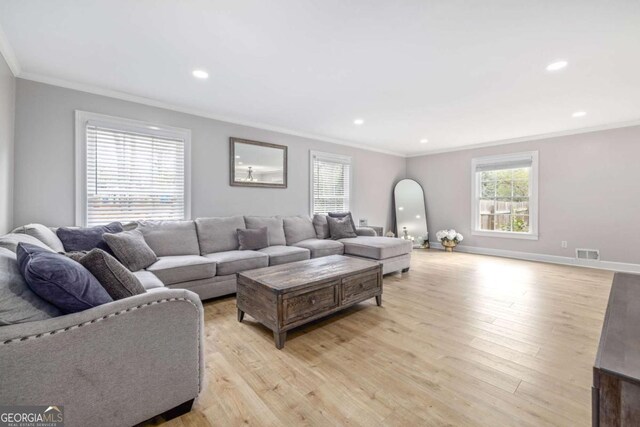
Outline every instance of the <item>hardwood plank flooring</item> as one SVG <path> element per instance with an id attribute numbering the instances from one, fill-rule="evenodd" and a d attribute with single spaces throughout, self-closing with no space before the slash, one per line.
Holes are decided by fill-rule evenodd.
<path id="1" fill-rule="evenodd" d="M 272 333 L 247 316 L 241 325 L 237 320 L 234 296 L 205 303 L 207 388 L 192 412 L 165 424 L 169 426 L 225 426 L 248 425 L 262 426 L 327 425 L 378 426 L 454 425 L 459 426 L 585 426 L 590 424 L 592 368 L 613 274 L 607 271 L 432 250 L 416 250 L 413 255 L 411 272 L 385 276 L 383 307 L 377 307 L 373 299 L 290 333 L 284 350 L 275 350 Z"/>

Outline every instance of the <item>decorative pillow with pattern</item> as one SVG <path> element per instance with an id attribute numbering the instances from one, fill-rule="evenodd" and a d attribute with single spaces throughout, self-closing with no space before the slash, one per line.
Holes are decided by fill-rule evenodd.
<path id="1" fill-rule="evenodd" d="M 336 240 L 344 238 L 350 238 L 357 237 L 355 230 L 352 225 L 350 216 L 346 216 L 341 218 L 327 217 L 331 239 Z"/>

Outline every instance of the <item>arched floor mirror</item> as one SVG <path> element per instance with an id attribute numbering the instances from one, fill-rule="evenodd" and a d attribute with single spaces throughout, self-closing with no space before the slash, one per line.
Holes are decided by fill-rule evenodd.
<path id="1" fill-rule="evenodd" d="M 396 184 L 394 190 L 394 204 L 396 223 L 396 229 L 398 237 L 414 241 L 414 247 L 429 247 L 429 242 L 424 192 L 422 187 L 417 181 L 410 179 L 403 179 Z"/>

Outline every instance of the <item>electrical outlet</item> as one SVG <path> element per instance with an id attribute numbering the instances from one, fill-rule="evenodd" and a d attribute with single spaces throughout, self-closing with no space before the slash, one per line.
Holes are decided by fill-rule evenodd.
<path id="1" fill-rule="evenodd" d="M 568 246 L 568 242 L 566 241 L 561 241 L 561 247 L 563 248 L 567 248 Z"/>

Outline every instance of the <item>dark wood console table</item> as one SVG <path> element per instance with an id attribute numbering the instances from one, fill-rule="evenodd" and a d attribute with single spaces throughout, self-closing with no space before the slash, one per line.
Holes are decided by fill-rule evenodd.
<path id="1" fill-rule="evenodd" d="M 615 273 L 593 372 L 592 405 L 592 423 L 594 427 L 618 426 L 623 427 L 640 425 L 640 275 Z"/>

